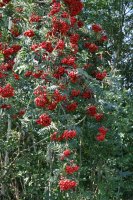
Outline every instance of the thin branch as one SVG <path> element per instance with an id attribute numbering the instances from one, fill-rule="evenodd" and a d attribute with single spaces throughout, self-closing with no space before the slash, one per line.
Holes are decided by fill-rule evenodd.
<path id="1" fill-rule="evenodd" d="M 8 166 L 6 166 L 5 172 L 1 178 L 3 178 L 7 173 L 9 169 L 14 163 L 20 155 L 21 154 L 22 154 L 26 151 L 27 151 L 32 148 L 38 144 L 39 144 L 44 141 L 48 139 L 48 137 L 44 139 L 43 139 L 38 142 L 35 143 L 31 146 L 26 149 L 24 149 L 24 150 L 19 152 L 13 160 Z"/>

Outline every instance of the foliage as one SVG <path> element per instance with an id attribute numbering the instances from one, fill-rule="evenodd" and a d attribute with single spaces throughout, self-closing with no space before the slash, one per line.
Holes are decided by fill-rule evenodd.
<path id="1" fill-rule="evenodd" d="M 131 144 L 132 134 L 132 97 L 129 90 L 121 89 L 121 80 L 119 74 L 115 72 L 113 67 L 118 67 L 118 62 L 113 53 L 112 60 L 110 55 L 117 46 L 113 40 L 117 34 L 113 29 L 117 27 L 114 22 L 116 18 L 112 14 L 113 10 L 116 5 L 111 1 L 110 5 L 104 1 L 84 1 L 83 6 L 80 0 L 76 0 L 76 4 L 69 0 L 55 1 L 34 1 L 30 0 L 26 1 L 5 1 L 4 4 L 0 3 L 1 9 L 1 13 L 0 62 L 0 122 L 2 125 L 0 128 L 0 141 L 1 149 L 0 153 L 1 165 L 1 173 L 0 177 L 1 189 L 1 199 L 6 200 L 14 199 L 37 200 L 45 199 L 52 200 L 56 200 L 71 199 L 75 200 L 82 199 L 98 199 L 103 200 L 114 199 L 130 200 L 132 197 L 132 150 Z M 109 8 L 114 21 L 110 23 L 114 26 L 110 32 L 102 16 L 97 23 L 103 24 L 103 27 L 95 23 L 96 17 L 94 10 L 98 11 L 102 7 L 102 12 Z M 91 5 L 91 15 L 87 19 L 88 13 L 88 5 Z M 107 37 L 111 38 L 107 44 Z M 106 28 L 109 36 L 106 36 Z M 84 4 L 83 13 L 81 11 Z M 116 60 L 117 65 L 113 64 Z"/>

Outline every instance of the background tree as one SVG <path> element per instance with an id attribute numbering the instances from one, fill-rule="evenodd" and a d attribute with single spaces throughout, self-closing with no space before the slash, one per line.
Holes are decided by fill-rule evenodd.
<path id="1" fill-rule="evenodd" d="M 60 199 L 86 199 L 108 199 L 123 199 L 128 200 L 132 198 L 132 156 L 131 152 L 132 126 L 131 111 L 132 101 L 132 97 L 129 90 L 122 89 L 121 83 L 129 87 L 131 80 L 126 73 L 126 83 L 124 78 L 120 79 L 121 71 L 115 71 L 120 68 L 120 61 L 127 67 L 125 57 L 126 53 L 124 47 L 126 38 L 131 39 L 125 34 L 123 37 L 123 26 L 128 31 L 125 21 L 131 18 L 125 15 L 125 11 L 131 7 L 130 3 L 114 1 L 84 1 L 84 7 L 83 12 L 77 18 L 81 27 L 78 30 L 76 26 L 65 36 L 58 33 L 60 29 L 56 30 L 54 37 L 47 37 L 50 33 L 52 26 L 51 18 L 48 14 L 54 6 L 50 1 L 30 1 L 12 1 L 6 5 L 2 5 L 1 34 L 2 32 L 1 42 L 5 44 L 4 48 L 11 47 L 15 44 L 19 44 L 21 48 L 11 56 L 12 59 L 15 58 L 15 65 L 7 65 L 3 49 L 1 53 L 1 76 L 5 78 L 0 79 L 1 89 L 8 81 L 15 89 L 16 97 L 5 99 L 1 98 L 0 122 L 3 125 L 0 127 L 1 133 L 0 137 L 1 141 L 1 198 L 6 200 L 15 199 L 33 199 L 39 200 L 47 199 L 51 200 Z M 56 111 L 47 110 L 53 120 L 50 127 L 42 127 L 35 123 L 35 122 L 45 109 L 37 106 L 41 103 L 50 102 L 55 94 L 62 99 L 58 104 Z M 61 70 L 57 70 L 61 60 L 64 56 L 72 54 L 78 58 L 77 67 L 80 84 L 76 84 L 77 77 L 72 72 L 70 77 Z M 73 185 L 67 185 L 67 190 L 70 186 L 76 189 L 62 192 L 59 187 L 63 182 L 59 182 L 61 176 L 74 180 Z M 40 101 L 37 96 L 39 92 L 38 85 L 47 86 L 47 97 L 45 102 Z M 74 169 L 79 171 L 73 175 L 66 174 L 66 165 L 69 161 L 74 162 L 78 164 Z M 57 49 L 52 50 L 50 43 L 55 46 L 59 38 L 65 41 L 66 47 L 63 56 L 62 52 L 58 52 L 60 48 L 64 48 L 63 42 L 59 45 Z M 75 137 L 75 139 L 71 140 L 58 142 L 63 139 L 61 134 L 66 129 L 71 130 L 75 129 L 78 134 L 76 139 L 75 133 L 66 131 L 63 137 Z M 104 124 L 109 130 L 105 139 L 105 134 L 99 135 L 98 130 Z M 73 38 L 71 34 L 75 32 L 80 35 L 80 42 L 78 43 L 79 53 L 75 44 L 78 39 L 77 35 Z M 77 107 L 77 104 L 66 104 L 77 100 L 79 108 L 71 114 L 67 111 Z M 109 38 L 109 43 L 101 41 L 101 33 Z M 62 4 L 61 9 L 68 11 L 65 6 L 64 1 L 60 1 Z M 69 98 L 70 102 L 63 102 L 65 94 Z M 63 20 L 70 25 L 70 15 L 69 19 Z M 12 96 L 14 92 L 9 90 L 8 95 Z M 102 133 L 106 133 L 107 129 L 101 128 Z M 77 13 L 79 8 L 70 10 Z M 42 70 L 45 72 L 42 80 L 41 77 Z M 56 6 L 52 13 L 58 10 L 58 6 Z M 105 28 L 108 34 L 100 29 Z M 54 91 L 59 88 L 60 94 Z M 83 28 L 81 20 L 86 24 Z M 60 19 L 60 15 L 57 13 L 56 17 Z M 125 46 L 130 51 L 130 45 Z M 124 23 L 120 13 L 124 16 Z M 68 167 L 67 172 L 73 170 Z M 38 44 L 44 47 L 41 50 Z M 71 23 L 76 23 L 74 18 Z M 66 70 L 72 70 L 70 66 Z M 108 78 L 104 78 L 108 72 Z M 76 188 L 76 182 L 80 185 Z M 48 39 L 49 45 L 45 43 Z M 60 76 L 64 77 L 60 81 Z M 47 122 L 50 123 L 49 117 Z M 59 130 L 60 134 L 56 134 Z M 66 0 L 66 3 L 71 1 Z M 81 93 L 79 96 L 79 89 Z"/>
<path id="2" fill-rule="evenodd" d="M 85 12 L 84 10 L 86 21 L 89 23 L 95 23 L 96 20 L 98 22 L 97 23 L 101 24 L 106 31 L 108 35 L 110 43 L 108 50 L 110 55 L 111 52 L 112 58 L 112 64 L 115 70 L 118 70 L 123 77 L 122 82 L 122 84 L 128 88 L 132 86 L 133 78 L 132 80 L 133 75 L 132 58 L 132 19 L 133 15 L 132 10 L 132 6 L 133 6 L 131 1 L 124 0 L 120 0 L 116 1 L 116 0 L 107 1 L 101 0 L 103 1 L 91 1 L 85 0 Z"/>

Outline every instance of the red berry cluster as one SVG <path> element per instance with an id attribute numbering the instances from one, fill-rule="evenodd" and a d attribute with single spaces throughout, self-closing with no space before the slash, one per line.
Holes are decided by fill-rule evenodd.
<path id="1" fill-rule="evenodd" d="M 0 96 L 3 98 L 9 98 L 14 96 L 14 88 L 9 84 L 5 85 L 7 86 L 1 87 L 0 88 Z"/>
<path id="2" fill-rule="evenodd" d="M 52 4 L 52 8 L 49 14 L 50 15 L 48 16 L 53 15 L 59 12 L 61 7 L 61 4 L 57 2 L 55 2 Z"/>
<path id="3" fill-rule="evenodd" d="M 97 24 L 93 24 L 92 26 L 92 30 L 97 33 L 98 33 L 102 31 L 102 27 L 101 26 Z"/>
<path id="4" fill-rule="evenodd" d="M 103 119 L 104 115 L 103 113 L 97 113 L 97 109 L 95 105 L 90 105 L 92 106 L 88 106 L 87 109 L 87 114 L 90 115 L 90 116 L 95 118 L 97 122 L 98 121 L 101 121 Z"/>
<path id="5" fill-rule="evenodd" d="M 67 150 L 63 151 L 63 157 L 67 157 L 70 156 L 71 152 L 69 149 L 65 149 Z"/>
<path id="6" fill-rule="evenodd" d="M 17 53 L 21 48 L 21 46 L 17 44 L 16 44 L 12 45 L 12 46 L 7 48 L 3 48 L 3 52 L 2 52 L 5 58 L 6 59 L 10 59 L 10 58 L 12 55 Z"/>
<path id="7" fill-rule="evenodd" d="M 66 166 L 65 170 L 67 174 L 73 174 L 73 173 L 78 171 L 79 170 L 79 166 L 75 165 L 71 166 L 70 165 L 66 165 Z"/>
<path id="8" fill-rule="evenodd" d="M 4 41 L 3 42 L 3 38 L 1 38 L 0 47 L 1 54 L 3 54 L 3 59 L 0 61 L 2 61 L 0 65 L 0 98 L 2 99 L 0 107 L 2 109 L 7 109 L 7 110 L 12 108 L 15 107 L 8 103 L 8 101 L 12 101 L 11 98 L 12 97 L 16 96 L 15 85 L 13 81 L 11 80 L 19 80 L 20 78 L 18 74 L 14 72 L 15 59 L 18 52 L 21 50 L 22 46 L 19 44 L 15 42 L 12 44 L 11 45 L 9 41 L 9 44 Z M 2 1 L 6 4 L 10 2 L 8 1 Z M 5 9 L 7 8 L 2 8 Z"/>
<path id="9" fill-rule="evenodd" d="M 65 130 L 59 137 L 57 132 L 54 132 L 51 136 L 51 140 L 54 141 L 59 141 L 72 139 L 76 137 L 77 136 L 77 132 L 74 130 Z"/>
<path id="10" fill-rule="evenodd" d="M 98 122 L 99 122 L 104 118 L 104 114 L 102 113 L 97 113 L 97 109 L 95 105 L 90 105 L 92 106 L 88 106 L 87 109 L 87 114 L 92 117 Z M 96 137 L 97 140 L 99 141 L 103 141 L 105 138 L 106 134 L 108 130 L 109 129 L 104 128 L 106 127 L 101 127 L 97 130 L 99 130 L 99 133 Z"/>
<path id="11" fill-rule="evenodd" d="M 10 31 L 12 35 L 12 36 L 17 37 L 21 35 L 21 34 L 18 27 L 16 26 L 18 25 L 15 25 L 11 27 Z"/>
<path id="12" fill-rule="evenodd" d="M 51 119 L 47 114 L 43 114 L 39 117 L 40 118 L 36 120 L 37 124 L 44 126 L 49 126 L 51 123 Z"/>
<path id="13" fill-rule="evenodd" d="M 105 71 L 101 72 L 96 72 L 95 76 L 96 78 L 97 79 L 101 81 L 107 76 L 107 72 Z"/>
<path id="14" fill-rule="evenodd" d="M 37 107 L 44 108 L 51 111 L 56 109 L 57 105 L 61 102 L 65 101 L 66 99 L 66 95 L 62 95 L 59 91 L 58 89 L 55 89 L 53 93 L 50 94 L 50 98 L 49 99 L 49 94 L 46 89 L 46 88 L 42 86 L 38 86 L 34 91 L 34 95 L 37 96 L 34 101 L 34 102 Z M 39 124 L 37 120 L 36 122 Z"/>
<path id="15" fill-rule="evenodd" d="M 0 108 L 5 109 L 10 109 L 11 107 L 11 105 L 9 104 L 2 104 L 0 107 Z"/>
<path id="16" fill-rule="evenodd" d="M 41 16 L 34 14 L 32 14 L 29 19 L 30 23 L 36 22 L 40 22 L 41 20 Z"/>
<path id="17" fill-rule="evenodd" d="M 7 4 L 12 0 L 2 0 L 2 2 L 0 2 L 0 7 L 3 7 L 7 5 L 5 4 Z"/>
<path id="18" fill-rule="evenodd" d="M 103 141 L 105 138 L 106 134 L 108 131 L 108 129 L 104 127 L 101 127 L 98 129 L 99 133 L 96 137 L 97 140 L 99 141 Z"/>
<path id="19" fill-rule="evenodd" d="M 61 191 L 66 191 L 72 189 L 73 189 L 77 186 L 77 182 L 76 182 L 72 180 L 67 179 L 63 179 L 59 181 L 59 186 Z"/>
<path id="20" fill-rule="evenodd" d="M 36 35 L 35 34 L 33 30 L 28 30 L 24 32 L 24 36 L 28 37 L 32 37 Z"/>
<path id="21" fill-rule="evenodd" d="M 82 4 L 81 0 L 64 0 L 64 1 L 68 6 L 70 13 L 71 16 L 75 16 L 79 14 L 81 11 L 83 7 L 83 2 Z"/>

